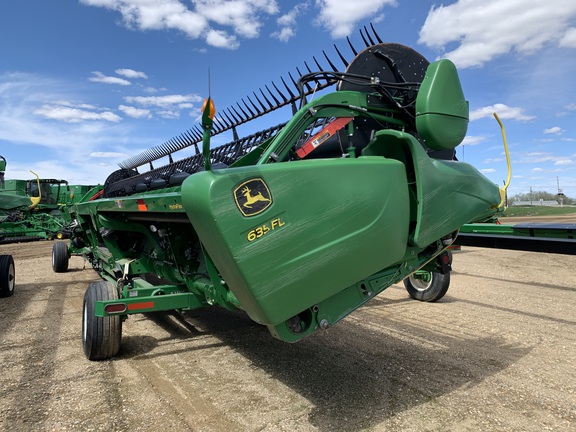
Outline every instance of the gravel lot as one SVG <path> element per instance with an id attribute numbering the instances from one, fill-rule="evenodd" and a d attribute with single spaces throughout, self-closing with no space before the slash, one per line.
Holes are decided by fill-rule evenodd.
<path id="1" fill-rule="evenodd" d="M 72 257 L 68 273 L 54 274 L 51 269 L 51 241 L 0 246 L 0 252 L 13 254 L 16 265 L 16 291 L 13 297 L 0 299 L 0 429 L 8 431 L 149 431 L 396 431 L 576 431 L 576 295 L 576 256 L 469 248 L 455 253 L 451 286 L 444 300 L 433 304 L 410 300 L 402 285 L 393 286 L 335 326 L 295 344 L 280 343 L 242 313 L 214 309 L 191 312 L 184 319 L 173 314 L 134 315 L 124 323 L 121 353 L 111 361 L 92 362 L 85 359 L 80 342 L 82 301 L 87 284 L 99 277 L 80 257 Z"/>

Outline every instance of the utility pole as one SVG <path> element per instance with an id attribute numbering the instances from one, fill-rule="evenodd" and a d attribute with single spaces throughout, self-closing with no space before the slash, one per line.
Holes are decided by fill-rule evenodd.
<path id="1" fill-rule="evenodd" d="M 560 187 L 559 182 L 559 177 L 557 177 L 557 188 L 558 192 L 557 195 L 559 199 L 561 208 L 563 205 L 563 199 L 565 195 L 564 195 L 563 191 Z"/>
<path id="2" fill-rule="evenodd" d="M 532 192 L 533 194 L 532 187 L 530 187 L 530 204 L 532 207 L 533 203 L 533 197 Z"/>

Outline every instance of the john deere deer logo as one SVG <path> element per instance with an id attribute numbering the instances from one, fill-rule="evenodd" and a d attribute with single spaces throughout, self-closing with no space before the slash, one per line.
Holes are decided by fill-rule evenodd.
<path id="1" fill-rule="evenodd" d="M 272 197 L 266 184 L 260 177 L 243 182 L 234 189 L 233 193 L 236 204 L 241 213 L 246 217 L 257 215 L 267 209 L 272 203 Z"/>

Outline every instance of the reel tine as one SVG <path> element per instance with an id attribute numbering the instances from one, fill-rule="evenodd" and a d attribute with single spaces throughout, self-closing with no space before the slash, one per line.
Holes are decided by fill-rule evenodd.
<path id="1" fill-rule="evenodd" d="M 380 37 L 376 31 L 372 23 L 370 23 L 370 26 L 375 37 L 379 43 L 383 43 L 382 39 Z"/>
<path id="2" fill-rule="evenodd" d="M 170 154 L 177 150 L 177 146 L 175 144 L 173 140 L 173 138 L 171 138 L 167 143 L 167 147 L 169 151 Z"/>
<path id="3" fill-rule="evenodd" d="M 334 71 L 338 71 L 338 69 L 331 61 L 324 50 L 322 50 L 322 52 L 325 58 L 332 69 Z"/>
<path id="4" fill-rule="evenodd" d="M 231 113 L 236 120 L 237 123 L 241 123 L 243 121 L 242 117 L 235 108 L 234 106 L 231 106 L 231 111 L 228 111 Z M 232 114 L 232 110 L 235 113 L 233 114 Z"/>
<path id="5" fill-rule="evenodd" d="M 191 140 L 194 141 L 195 141 L 200 138 L 197 130 L 196 131 L 196 127 L 192 129 L 189 129 L 187 132 L 187 133 Z"/>
<path id="6" fill-rule="evenodd" d="M 201 141 L 203 136 L 203 132 L 198 128 L 200 127 L 196 125 L 195 130 L 195 131 L 198 141 Z"/>
<path id="7" fill-rule="evenodd" d="M 262 89 L 260 87 L 259 90 L 262 95 L 262 96 L 265 100 L 269 106 L 266 110 L 275 108 L 274 107 L 272 103 L 270 101 L 266 96 Z"/>
<path id="8" fill-rule="evenodd" d="M 370 45 L 363 32 L 362 33 L 362 29 L 360 27 L 359 31 L 362 39 L 366 47 L 369 47 Z"/>
<path id="9" fill-rule="evenodd" d="M 339 56 L 339 57 L 343 63 L 345 67 L 346 68 L 347 68 L 349 64 L 347 60 L 345 58 L 341 53 L 335 43 L 334 46 L 334 47 L 336 51 Z"/>
<path id="10" fill-rule="evenodd" d="M 213 122 L 212 133 L 218 133 L 222 132 L 222 126 L 218 123 L 215 121 Z"/>
<path id="11" fill-rule="evenodd" d="M 349 46 L 356 57 L 358 54 L 358 53 L 352 44 L 349 37 L 346 37 L 347 41 L 349 45 Z"/>
<path id="12" fill-rule="evenodd" d="M 273 99 L 277 105 L 280 105 L 280 102 L 269 88 L 268 85 L 265 85 L 265 87 L 270 95 Z M 287 102 L 287 101 L 283 94 L 279 91 L 273 81 L 272 83 L 280 95 L 280 97 L 285 101 L 283 102 Z"/>
<path id="13" fill-rule="evenodd" d="M 269 109 L 268 108 L 260 99 L 256 93 L 257 92 L 252 92 L 252 93 L 262 108 L 263 112 L 262 110 L 260 113 L 261 114 Z M 259 89 L 262 94 L 264 95 L 264 93 L 262 93 L 262 89 Z"/>
<path id="14" fill-rule="evenodd" d="M 258 113 L 260 116 L 262 113 L 259 107 L 255 104 L 249 96 L 246 96 L 247 98 L 250 102 L 254 108 L 257 114 Z M 264 110 L 266 109 L 264 105 L 261 104 L 261 103 L 258 99 L 255 93 L 254 94 L 254 95 L 258 101 L 262 106 L 263 111 Z"/>
<path id="15" fill-rule="evenodd" d="M 297 84 L 293 77 L 291 73 L 289 71 L 289 76 L 293 84 L 296 88 L 298 88 Z M 292 92 L 289 91 L 293 98 L 296 98 L 296 96 L 294 96 Z M 286 87 L 288 88 L 287 85 Z"/>
<path id="16" fill-rule="evenodd" d="M 174 152 L 182 149 L 180 142 L 175 138 L 172 141 L 173 149 L 174 147 Z"/>
<path id="17" fill-rule="evenodd" d="M 255 113 L 253 112 L 245 101 L 243 97 L 241 100 L 242 102 L 245 106 L 249 112 L 252 116 L 255 116 Z M 252 101 L 247 97 L 250 101 L 252 104 Z M 250 116 L 246 116 L 248 120 L 248 118 Z"/>
<path id="18" fill-rule="evenodd" d="M 243 119 L 241 115 L 240 117 L 242 120 L 243 121 L 247 121 L 245 120 L 249 117 L 248 115 L 243 109 L 238 102 L 236 104 L 244 116 L 244 118 Z"/>
<path id="19" fill-rule="evenodd" d="M 304 61 L 304 65 L 305 65 L 308 71 L 308 73 L 312 73 L 312 71 L 308 65 L 306 61 Z"/>
<path id="20" fill-rule="evenodd" d="M 319 63 L 315 56 L 313 56 L 313 59 L 317 67 L 320 71 L 324 72 L 324 70 L 320 64 Z"/>
<path id="21" fill-rule="evenodd" d="M 228 112 L 234 120 L 235 123 L 239 123 L 240 121 L 239 117 L 236 117 L 232 111 L 233 107 L 229 107 L 227 108 Z M 236 114 L 238 114 L 237 112 Z"/>
<path id="22" fill-rule="evenodd" d="M 295 97 L 295 96 L 290 89 L 286 83 L 283 77 L 281 77 L 281 79 L 286 89 L 290 95 L 293 100 Z M 278 89 L 274 83 L 273 83 L 275 88 L 276 88 L 283 97 L 286 102 L 288 102 L 288 99 L 284 97 L 284 96 Z"/>
<path id="23" fill-rule="evenodd" d="M 177 136 L 179 137 L 175 137 L 175 140 L 178 144 L 178 149 L 180 150 L 184 148 L 186 143 L 182 140 L 181 136 Z"/>
<path id="24" fill-rule="evenodd" d="M 224 111 L 222 111 L 221 114 L 222 117 L 221 118 L 222 121 L 226 126 L 228 128 L 232 127 L 232 122 L 231 124 L 230 120 Z"/>
<path id="25" fill-rule="evenodd" d="M 307 87 L 308 92 L 313 92 L 313 88 L 307 83 L 305 83 L 306 89 Z M 300 77 L 304 76 L 303 75 L 297 66 L 296 69 Z"/>
<path id="26" fill-rule="evenodd" d="M 375 45 L 375 43 L 368 32 L 368 30 L 366 26 L 364 26 L 364 32 L 370 43 L 370 47 L 371 46 Z"/>

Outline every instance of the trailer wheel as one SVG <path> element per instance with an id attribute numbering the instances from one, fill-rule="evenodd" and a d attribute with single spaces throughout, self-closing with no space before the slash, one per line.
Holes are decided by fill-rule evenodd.
<path id="1" fill-rule="evenodd" d="M 52 267 L 54 272 L 59 273 L 66 272 L 68 269 L 69 260 L 68 251 L 68 245 L 64 242 L 54 242 L 52 250 Z"/>
<path id="2" fill-rule="evenodd" d="M 15 267 L 13 257 L 10 255 L 0 255 L 0 297 L 7 297 L 12 296 L 14 292 L 15 282 Z"/>
<path id="3" fill-rule="evenodd" d="M 405 287 L 411 297 L 416 300 L 428 302 L 435 302 L 441 299 L 446 293 L 449 287 L 450 281 L 450 273 L 443 274 L 438 272 L 418 271 L 413 274 L 404 280 Z"/>
<path id="4" fill-rule="evenodd" d="M 108 359 L 116 355 L 120 348 L 122 328 L 122 320 L 120 316 L 113 316 L 99 317 L 95 316 L 95 302 L 99 301 L 119 299 L 119 297 L 116 289 L 113 284 L 106 281 L 99 281 L 90 283 L 84 297 L 82 327 L 82 341 L 84 353 L 89 360 L 103 360 Z"/>

